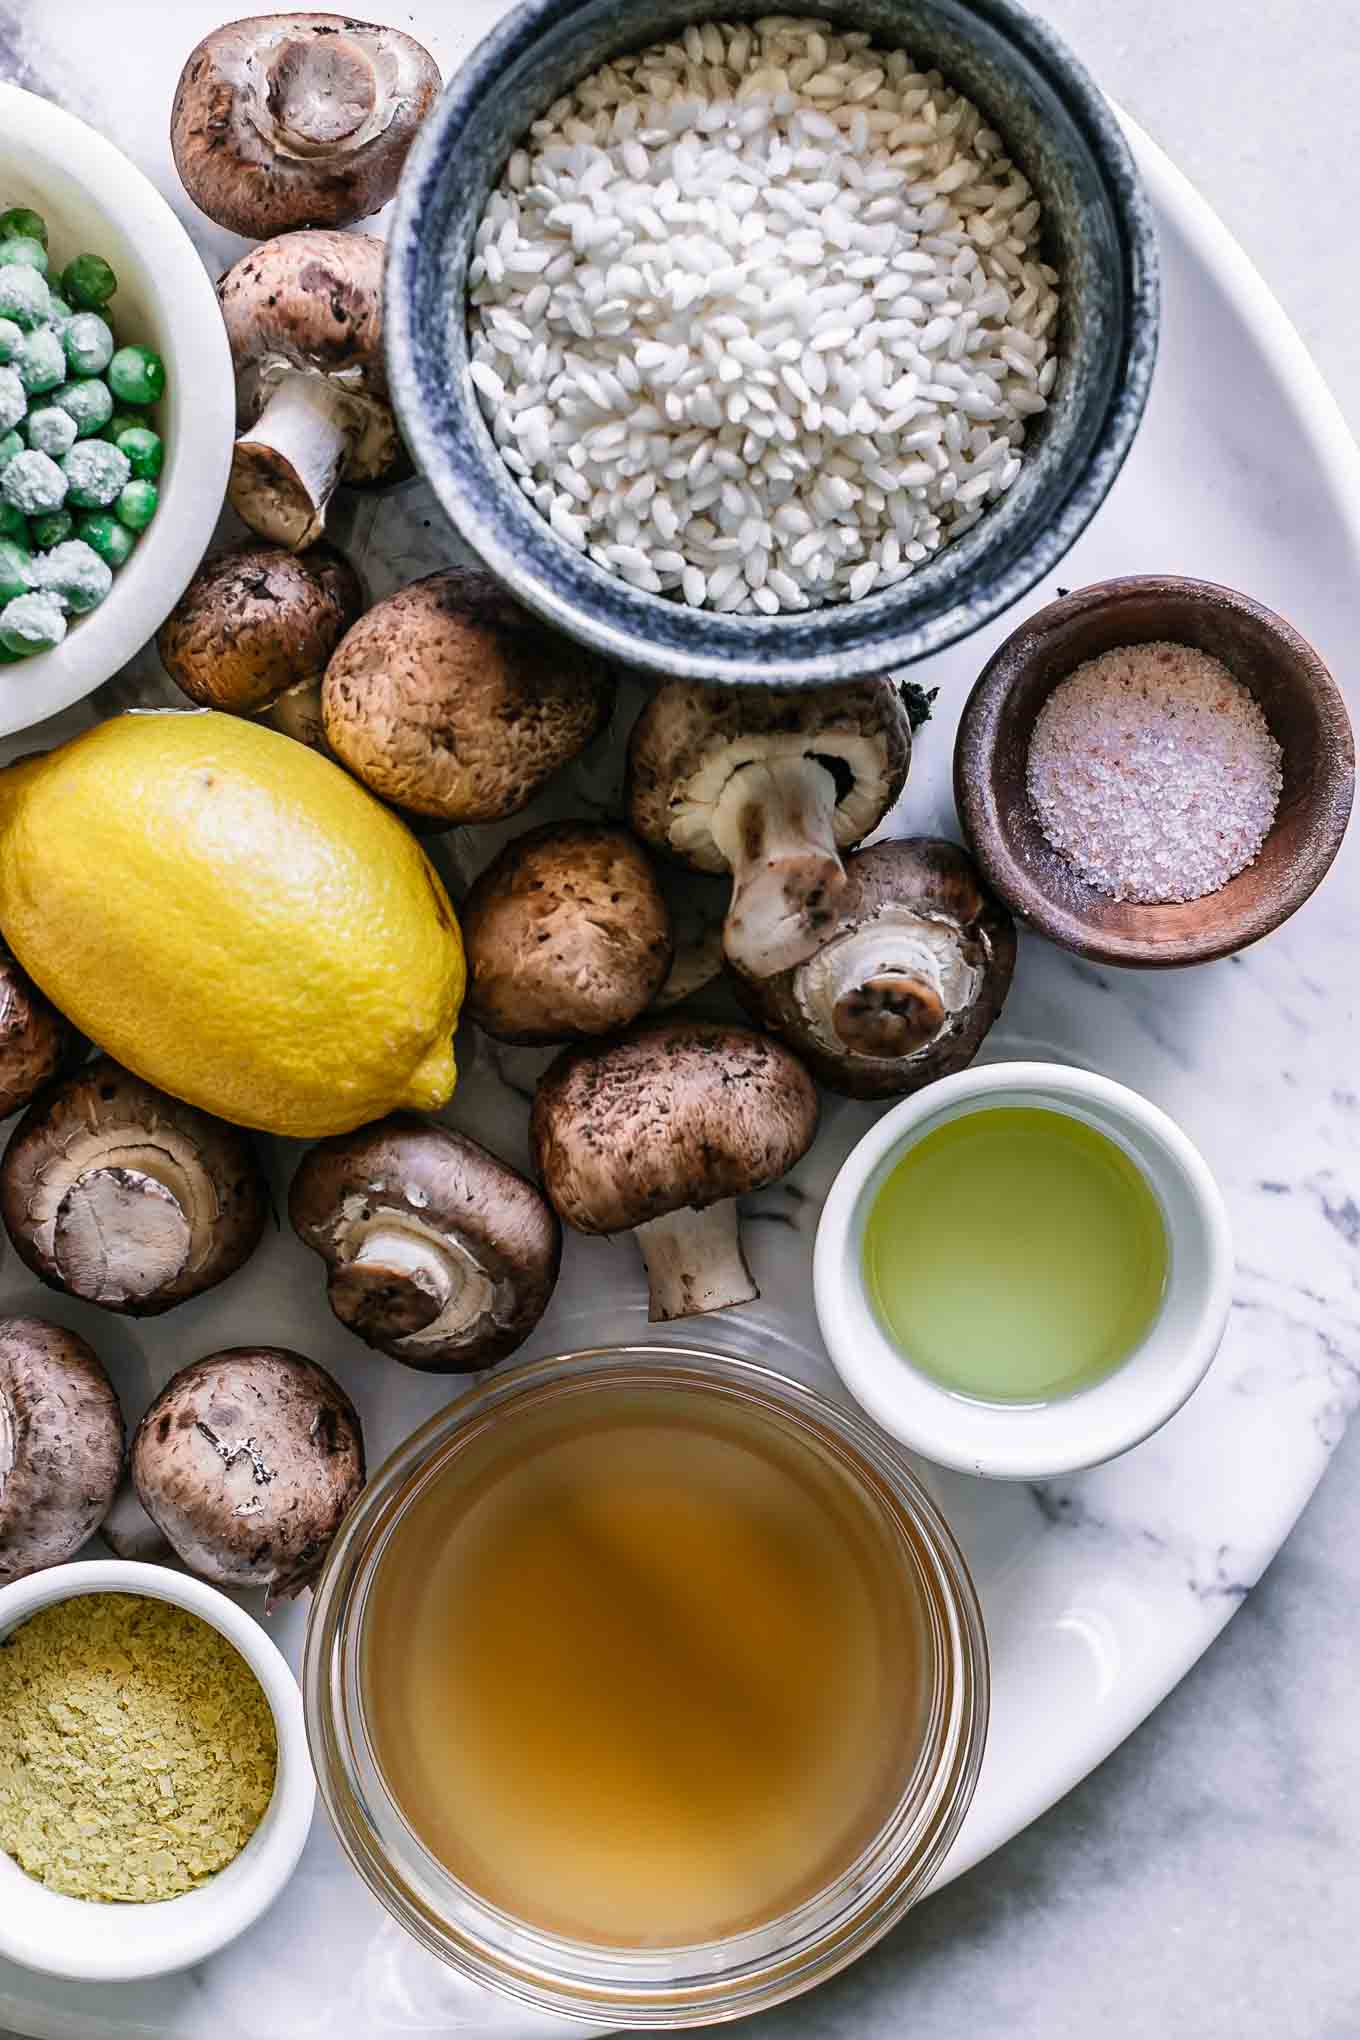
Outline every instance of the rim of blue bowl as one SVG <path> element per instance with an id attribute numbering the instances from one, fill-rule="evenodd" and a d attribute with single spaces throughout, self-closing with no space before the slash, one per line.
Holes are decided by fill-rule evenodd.
<path id="1" fill-rule="evenodd" d="M 1035 587 L 1069 551 L 1106 498 L 1130 451 L 1145 409 L 1156 361 L 1160 316 L 1160 261 L 1152 208 L 1115 112 L 1090 74 L 1058 35 L 1017 0 L 969 0 L 970 11 L 1012 42 L 1065 107 L 1106 187 L 1120 239 L 1126 312 L 1119 362 L 1100 426 L 1053 516 L 1031 539 L 1007 547 L 999 529 L 995 564 L 987 551 L 988 517 L 904 584 L 862 599 L 771 618 L 697 611 L 633 588 L 566 545 L 527 502 L 516 506 L 541 528 L 564 572 L 558 577 L 526 564 L 496 494 L 508 479 L 465 374 L 437 393 L 445 409 L 436 420 L 430 386 L 422 382 L 418 343 L 422 220 L 432 211 L 447 162 L 467 121 L 550 29 L 559 30 L 596 0 L 522 0 L 471 50 L 423 124 L 403 172 L 388 240 L 385 286 L 385 347 L 393 401 L 408 449 L 458 536 L 517 599 L 551 625 L 612 661 L 646 675 L 722 685 L 816 686 L 881 675 L 927 658 L 985 626 Z M 951 554 L 972 539 L 969 584 L 952 589 Z M 625 11 L 618 47 L 644 46 L 648 37 L 627 34 Z M 461 473 L 453 443 L 472 456 Z M 720 19 L 721 0 L 701 12 Z"/>

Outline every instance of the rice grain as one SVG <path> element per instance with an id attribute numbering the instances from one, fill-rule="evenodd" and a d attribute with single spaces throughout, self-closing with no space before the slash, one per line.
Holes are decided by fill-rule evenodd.
<path id="1" fill-rule="evenodd" d="M 1030 421 L 1046 409 L 1056 376 L 1057 275 L 1040 259 L 1040 212 L 1029 185 L 976 108 L 939 77 L 826 22 L 771 16 L 742 26 L 712 23 L 603 67 L 547 111 L 515 152 L 478 228 L 467 293 L 472 381 L 493 434 L 523 487 L 564 541 L 637 586 L 700 606 L 764 613 L 856 599 L 897 583 L 1004 496 L 1020 471 Z"/>

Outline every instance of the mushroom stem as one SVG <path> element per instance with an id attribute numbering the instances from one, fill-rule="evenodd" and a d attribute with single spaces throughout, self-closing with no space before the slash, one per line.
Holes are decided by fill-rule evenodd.
<path id="1" fill-rule="evenodd" d="M 829 942 L 805 964 L 799 978 L 798 1000 L 825 1046 L 883 1061 L 916 1054 L 938 1038 L 954 1013 L 972 1003 L 980 973 L 967 956 L 960 932 L 948 923 L 905 908 L 885 913 Z"/>
<path id="2" fill-rule="evenodd" d="M 654 1323 L 721 1310 L 758 1299 L 759 1293 L 741 1248 L 736 1200 L 728 1198 L 702 1209 L 683 1208 L 636 1226 L 634 1233 L 646 1266 L 649 1289 L 649 1321 Z"/>
<path id="3" fill-rule="evenodd" d="M 190 1221 L 173 1189 L 146 1170 L 113 1165 L 86 1170 L 70 1184 L 56 1212 L 52 1250 L 58 1276 L 74 1293 L 106 1304 L 123 1305 L 155 1297 L 185 1269 L 194 1242 Z"/>
<path id="4" fill-rule="evenodd" d="M 319 40 L 285 38 L 273 53 L 267 71 L 264 101 L 273 145 L 298 157 L 323 157 L 350 146 L 378 107 L 380 88 L 376 68 L 362 47 L 342 35 Z"/>
<path id="5" fill-rule="evenodd" d="M 259 720 L 279 732 L 329 757 L 333 755 L 326 740 L 321 705 L 321 678 L 314 678 L 298 683 L 281 694 L 259 715 Z"/>
<path id="6" fill-rule="evenodd" d="M 901 1057 L 915 1052 L 936 1038 L 946 1017 L 937 986 L 920 977 L 886 971 L 848 989 L 837 1001 L 833 1014 L 833 1029 L 846 1046 L 858 1053 L 879 1058 Z"/>
<path id="7" fill-rule="evenodd" d="M 733 889 L 723 941 L 729 962 L 750 977 L 763 978 L 791 968 L 814 953 L 834 915 L 833 900 L 847 883 L 835 839 L 836 783 L 829 769 L 807 755 L 746 764 L 731 776 L 714 809 L 712 834 L 733 873 Z"/>
<path id="8" fill-rule="evenodd" d="M 723 933 L 719 927 L 701 931 L 692 941 L 678 943 L 668 975 L 651 1003 L 655 1010 L 668 1010 L 705 987 L 721 974 L 723 962 Z"/>
<path id="9" fill-rule="evenodd" d="M 314 543 L 323 533 L 327 506 L 361 429 L 355 406 L 328 376 L 298 371 L 283 374 L 256 423 L 236 441 L 228 492 L 230 503 L 254 531 L 296 552 Z"/>
<path id="10" fill-rule="evenodd" d="M 392 1219 L 382 1219 L 360 1235 L 351 1252 L 337 1264 L 330 1278 L 329 1299 L 336 1316 L 367 1341 L 406 1339 L 437 1325 L 439 1338 L 454 1337 L 462 1326 L 477 1323 L 492 1306 L 492 1283 L 476 1262 L 438 1237 Z"/>

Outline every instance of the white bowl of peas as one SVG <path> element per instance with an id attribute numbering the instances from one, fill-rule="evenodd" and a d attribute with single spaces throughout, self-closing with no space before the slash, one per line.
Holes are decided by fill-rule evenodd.
<path id="1" fill-rule="evenodd" d="M 0 736 L 31 726 L 82 699 L 121 668 L 157 630 L 197 568 L 222 508 L 234 433 L 234 390 L 229 353 L 212 283 L 181 224 L 153 186 L 112 144 L 66 111 L 14 86 L 0 85 Z"/>

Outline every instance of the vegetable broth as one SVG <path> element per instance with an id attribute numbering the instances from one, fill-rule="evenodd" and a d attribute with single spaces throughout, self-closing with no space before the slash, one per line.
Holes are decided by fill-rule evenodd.
<path id="1" fill-rule="evenodd" d="M 882 1324 L 906 1358 L 945 1387 L 973 1399 L 1036 1403 L 1071 1394 L 1104 1378 L 1129 1357 L 1155 1322 L 1165 1289 L 1170 1255 L 1161 1207 L 1139 1168 L 1110 1138 L 1067 1114 L 1032 1107 L 995 1107 L 949 1119 L 909 1148 L 880 1188 L 866 1224 L 863 1256 L 866 1281 Z"/>
<path id="2" fill-rule="evenodd" d="M 363 1640 L 364 1703 L 375 1754 L 393 1795 L 421 1842 L 476 1894 L 541 1928 L 599 1944 L 670 1946 L 724 1935 L 777 1917 L 851 1864 L 897 1801 L 923 1745 L 929 1691 L 925 1621 L 898 1525 L 833 1455 L 792 1422 L 738 1400 L 681 1387 L 661 1393 L 622 1383 L 500 1416 L 428 1485 L 394 1531 L 373 1581 Z"/>

